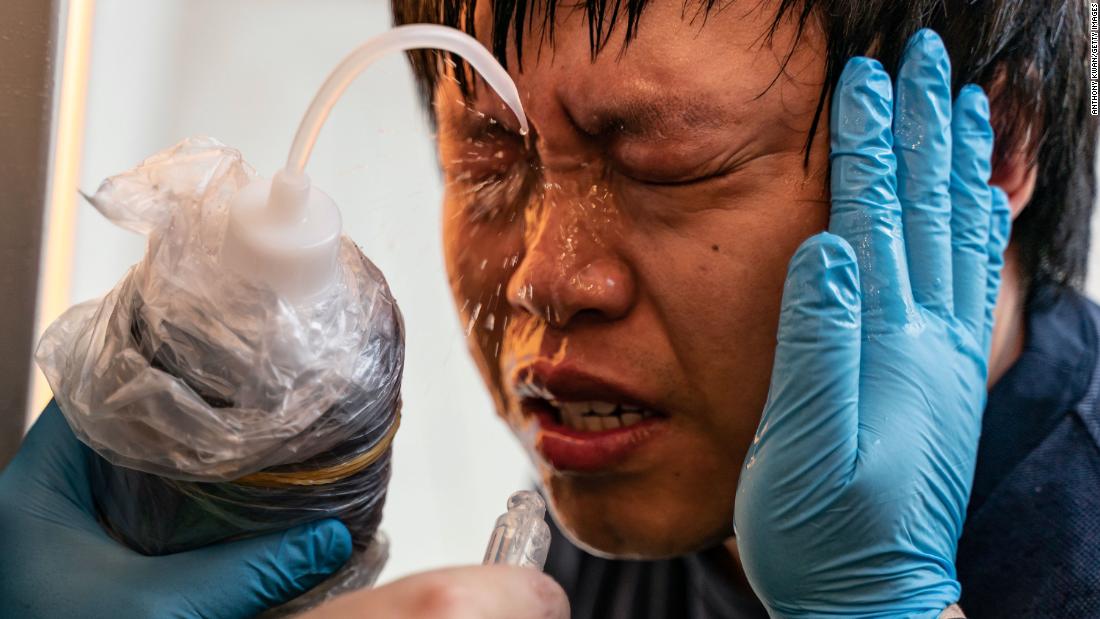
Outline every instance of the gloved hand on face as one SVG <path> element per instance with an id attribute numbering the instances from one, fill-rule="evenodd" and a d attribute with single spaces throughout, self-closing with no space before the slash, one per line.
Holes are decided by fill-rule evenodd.
<path id="1" fill-rule="evenodd" d="M 876 60 L 855 57 L 846 66 L 833 96 L 831 118 L 831 215 L 828 232 L 807 239 L 792 258 L 784 291 L 775 361 L 767 405 L 741 473 L 735 508 L 735 529 L 741 560 L 751 584 L 772 615 L 786 617 L 935 617 L 960 597 L 954 561 L 973 478 L 985 395 L 992 320 L 1010 222 L 1006 195 L 988 184 L 993 139 L 987 98 L 979 86 L 964 86 L 952 104 L 949 60 L 939 36 L 925 29 L 911 39 L 894 84 Z"/>

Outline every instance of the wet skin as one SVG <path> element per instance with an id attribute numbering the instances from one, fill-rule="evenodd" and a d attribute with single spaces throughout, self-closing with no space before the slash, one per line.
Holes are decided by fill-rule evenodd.
<path id="1" fill-rule="evenodd" d="M 772 21 L 773 7 L 746 3 L 710 15 L 706 23 L 681 15 L 681 2 L 654 2 L 647 10 L 638 36 L 621 55 L 622 29 L 616 30 L 606 51 L 591 61 L 585 20 L 580 12 L 560 10 L 553 47 L 530 36 L 520 72 L 512 48 L 509 70 L 518 85 L 533 133 L 525 138 L 498 98 L 483 90 L 466 106 L 455 83 L 444 80 L 436 93 L 439 149 L 445 178 L 444 242 L 448 273 L 463 325 L 469 325 L 469 344 L 500 414 L 531 450 L 558 521 L 572 537 L 591 550 L 619 556 L 656 557 L 686 553 L 729 537 L 738 474 L 764 405 L 774 353 L 780 299 L 788 262 L 800 242 L 828 225 L 826 113 L 805 166 L 804 147 L 823 78 L 823 38 L 808 28 L 783 72 L 780 65 L 792 42 L 794 25 L 783 24 L 770 42 L 761 37 Z M 632 403 L 656 413 L 648 422 L 600 438 L 563 428 L 554 405 L 563 399 Z M 479 33 L 490 32 L 486 3 L 479 4 Z"/>

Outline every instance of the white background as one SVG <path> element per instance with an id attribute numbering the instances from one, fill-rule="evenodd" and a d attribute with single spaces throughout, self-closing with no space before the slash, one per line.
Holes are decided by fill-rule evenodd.
<path id="1" fill-rule="evenodd" d="M 381 61 L 351 87 L 330 118 L 308 168 L 314 183 L 329 192 L 342 207 L 346 231 L 384 271 L 405 315 L 408 337 L 408 358 L 403 389 L 406 415 L 396 441 L 393 478 L 383 527 L 392 539 L 392 553 L 383 581 L 426 567 L 479 561 L 492 524 L 510 491 L 530 485 L 533 475 L 519 447 L 495 416 L 468 355 L 444 278 L 440 248 L 440 184 L 431 137 L 403 56 Z M 269 175 L 284 163 L 295 127 L 324 76 L 349 51 L 370 36 L 388 29 L 391 19 L 385 0 L 99 0 L 94 25 L 81 188 L 89 193 L 106 177 L 131 167 L 145 157 L 191 135 L 207 134 L 240 149 L 261 174 Z M 88 204 L 78 209 L 72 293 L 73 302 L 101 295 L 142 255 L 143 239 L 107 224 Z M 1100 269 L 1093 268 L 1088 289 L 1100 290 Z"/>

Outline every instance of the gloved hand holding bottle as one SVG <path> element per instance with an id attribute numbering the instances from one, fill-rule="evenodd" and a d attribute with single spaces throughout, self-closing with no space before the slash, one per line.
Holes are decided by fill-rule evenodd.
<path id="1" fill-rule="evenodd" d="M 345 564 L 353 549 L 348 529 L 335 520 L 324 520 L 277 533 L 164 556 L 144 556 L 109 537 L 98 521 L 92 495 L 89 468 L 94 453 L 74 436 L 56 404 L 51 402 L 26 438 L 17 456 L 0 474 L 0 618 L 44 619 L 247 618 L 285 602 L 316 585 Z M 481 619 L 567 618 L 569 605 L 562 590 L 549 577 L 530 567 L 496 565 L 455 568 L 421 573 L 380 587 L 342 596 L 306 615 L 311 619 L 408 617 L 422 619 L 452 616 L 458 610 Z"/>
<path id="2" fill-rule="evenodd" d="M 792 258 L 785 287 L 771 387 L 765 411 L 741 472 L 734 521 L 740 557 L 751 585 L 774 617 L 937 617 L 961 596 L 953 563 L 973 477 L 984 403 L 992 321 L 1010 220 L 1005 194 L 988 184 L 993 139 L 986 96 L 978 86 L 964 86 L 952 104 L 949 58 L 938 35 L 924 29 L 911 40 L 894 84 L 876 60 L 855 57 L 848 63 L 833 94 L 830 124 L 832 210 L 828 232 L 807 239 Z"/>
<path id="3" fill-rule="evenodd" d="M 353 546 L 347 529 L 337 520 L 323 520 L 281 532 L 166 556 L 145 556 L 112 539 L 99 524 L 92 494 L 89 468 L 95 454 L 75 437 L 55 403 L 50 403 L 25 439 L 19 453 L 0 476 L 0 617 L 110 619 L 156 617 L 190 617 L 247 618 L 301 594 L 338 569 L 349 558 Z"/>

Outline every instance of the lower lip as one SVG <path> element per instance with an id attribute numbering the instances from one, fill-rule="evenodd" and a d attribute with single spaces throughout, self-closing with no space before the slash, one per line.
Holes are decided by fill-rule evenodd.
<path id="1" fill-rule="evenodd" d="M 540 427 L 536 437 L 535 449 L 558 471 L 585 472 L 596 472 L 605 470 L 622 463 L 631 455 L 659 436 L 667 426 L 667 418 L 657 417 L 647 419 L 630 426 L 591 432 L 577 430 L 559 423 L 552 413 L 544 410 L 533 411 Z"/>

